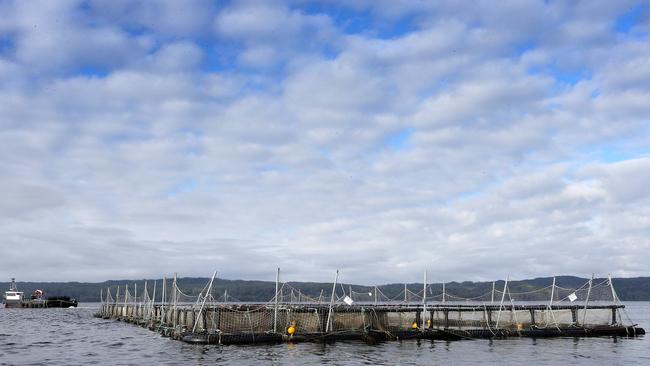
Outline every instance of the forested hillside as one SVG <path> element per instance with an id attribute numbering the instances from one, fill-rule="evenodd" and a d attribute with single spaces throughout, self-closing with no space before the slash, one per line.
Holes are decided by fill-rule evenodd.
<path id="1" fill-rule="evenodd" d="M 138 289 L 142 294 L 145 280 L 113 280 L 97 283 L 73 282 L 17 282 L 18 288 L 28 295 L 36 289 L 43 289 L 47 296 L 66 295 L 76 298 L 81 302 L 95 302 L 100 300 L 100 290 L 110 288 L 114 295 L 118 286 L 123 290 L 127 284 L 132 294 L 137 283 Z M 227 291 L 229 299 L 245 301 L 267 301 L 273 297 L 275 287 L 275 283 L 270 281 L 255 281 L 216 279 L 213 288 L 213 295 L 217 297 Z M 636 278 L 614 278 L 613 282 L 619 298 L 625 301 L 650 300 L 650 277 L 638 277 Z M 447 293 L 469 298 L 483 294 L 492 288 L 492 282 L 467 282 L 451 282 L 446 284 Z M 302 294 L 314 297 L 318 297 L 321 293 L 325 296 L 329 296 L 332 283 L 298 282 L 290 282 L 292 287 L 300 290 Z M 523 292 L 548 286 L 552 283 L 552 278 L 539 278 L 510 282 L 509 289 L 513 292 Z M 208 278 L 179 278 L 178 283 L 179 288 L 188 295 L 197 295 L 204 287 L 209 280 Z M 569 276 L 556 277 L 557 284 L 566 288 L 575 288 L 584 284 L 589 279 Z M 404 283 L 379 285 L 382 293 L 389 297 L 394 297 L 404 290 Z M 347 292 L 350 288 L 356 292 L 372 292 L 373 286 L 342 284 Z M 422 283 L 411 283 L 406 285 L 410 291 L 418 293 L 422 287 Z M 161 295 L 162 285 L 162 280 L 158 278 L 155 282 L 157 286 L 157 297 Z M 146 279 L 147 285 L 150 295 L 153 291 L 154 279 Z M 9 282 L 0 282 L 1 288 L 8 288 Z M 503 281 L 497 281 L 495 287 L 503 288 Z M 433 288 L 442 287 L 440 283 L 431 285 Z M 171 281 L 167 281 L 168 290 L 171 286 Z M 604 279 L 596 279 L 596 283 Z"/>

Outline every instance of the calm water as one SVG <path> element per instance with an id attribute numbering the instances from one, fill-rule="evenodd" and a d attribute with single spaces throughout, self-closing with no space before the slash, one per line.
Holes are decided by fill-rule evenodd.
<path id="1" fill-rule="evenodd" d="M 197 365 L 220 364 L 242 364 L 246 365 L 275 364 L 300 365 L 308 364 L 361 365 L 385 364 L 390 365 L 455 365 L 480 363 L 487 364 L 522 364 L 549 365 L 568 364 L 593 365 L 650 365 L 650 337 L 646 336 L 633 339 L 618 338 L 546 339 L 469 340 L 452 342 L 438 341 L 416 341 L 388 342 L 377 345 L 368 345 L 362 342 L 340 342 L 328 345 L 304 343 L 293 345 L 284 344 L 268 346 L 194 346 L 163 338 L 156 333 L 130 324 L 93 318 L 97 305 L 92 304 L 75 309 L 0 309 L 0 364 L 63 364 L 67 365 L 88 364 L 136 365 L 149 364 L 184 364 Z M 631 302 L 627 304 L 629 315 L 644 328 L 650 328 L 650 302 Z"/>

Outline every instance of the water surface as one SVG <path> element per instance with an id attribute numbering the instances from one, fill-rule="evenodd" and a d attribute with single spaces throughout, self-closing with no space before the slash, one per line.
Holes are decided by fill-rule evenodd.
<path id="1" fill-rule="evenodd" d="M 242 346 L 195 346 L 164 338 L 152 331 L 131 324 L 93 318 L 98 304 L 82 304 L 78 309 L 0 309 L 0 365 L 53 365 L 108 364 L 117 365 L 170 364 L 208 365 L 217 364 L 258 365 L 262 364 L 277 365 L 329 364 L 334 365 L 463 365 L 480 363 L 486 365 L 520 364 L 551 365 L 565 364 L 582 365 L 650 365 L 650 338 L 646 336 L 635 338 L 565 338 L 543 339 L 516 338 L 501 340 L 427 341 L 398 341 L 369 345 L 362 342 L 339 342 L 325 345 L 312 343 Z M 631 318 L 647 329 L 650 325 L 650 302 L 627 302 L 627 310 Z"/>

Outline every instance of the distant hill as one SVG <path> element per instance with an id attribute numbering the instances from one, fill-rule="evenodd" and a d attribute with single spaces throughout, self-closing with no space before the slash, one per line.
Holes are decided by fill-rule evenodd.
<path id="1" fill-rule="evenodd" d="M 19 289 L 29 295 L 36 289 L 43 289 L 47 296 L 67 295 L 75 298 L 82 302 L 97 302 L 100 298 L 100 289 L 110 288 L 114 295 L 118 285 L 123 290 L 127 284 L 132 294 L 136 283 L 141 294 L 146 280 L 112 280 L 98 283 L 76 282 L 16 282 Z M 243 301 L 268 301 L 273 297 L 275 289 L 275 283 L 271 281 L 255 281 L 216 279 L 213 288 L 213 295 L 222 294 L 226 291 L 231 299 L 235 299 Z M 620 299 L 624 301 L 650 301 L 650 277 L 637 277 L 635 278 L 614 278 L 613 282 Z M 445 284 L 448 292 L 461 297 L 469 298 L 483 294 L 492 289 L 492 282 L 452 282 Z M 329 296 L 332 284 L 328 283 L 304 282 L 290 282 L 291 286 L 300 290 L 302 294 L 314 297 L 318 297 L 322 290 L 323 296 Z M 548 286 L 552 283 L 552 277 L 547 277 L 516 281 L 511 281 L 508 288 L 513 292 L 521 292 Z M 178 283 L 179 288 L 188 295 L 198 295 L 210 278 L 179 278 Z M 583 285 L 588 279 L 570 276 L 556 277 L 557 285 L 569 288 L 574 288 Z M 388 284 L 379 286 L 382 293 L 389 297 L 394 297 L 404 290 L 404 283 L 399 284 Z M 346 291 L 350 288 L 357 293 L 371 292 L 374 287 L 351 284 L 342 284 Z M 410 291 L 417 292 L 421 290 L 423 283 L 410 283 L 406 285 Z M 161 295 L 162 279 L 157 279 L 157 297 Z M 150 295 L 153 288 L 154 279 L 146 279 Z M 0 282 L 0 289 L 9 287 L 9 282 Z M 496 281 L 496 288 L 503 288 L 503 281 Z M 441 283 L 432 285 L 441 287 Z M 604 279 L 596 279 L 596 283 Z M 168 281 L 169 289 L 172 281 Z"/>

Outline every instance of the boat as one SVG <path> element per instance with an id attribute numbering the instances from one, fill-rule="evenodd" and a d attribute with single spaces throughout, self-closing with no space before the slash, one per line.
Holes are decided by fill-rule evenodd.
<path id="1" fill-rule="evenodd" d="M 48 297 L 46 301 L 46 308 L 65 308 L 76 307 L 78 306 L 78 302 L 76 299 L 65 296 L 57 296 L 53 297 Z"/>
<path id="2" fill-rule="evenodd" d="M 18 308 L 22 307 L 23 297 L 24 293 L 17 290 L 16 284 L 15 282 L 15 278 L 12 279 L 9 290 L 5 292 L 4 297 L 4 303 L 6 308 Z"/>
<path id="3" fill-rule="evenodd" d="M 4 303 L 6 308 L 64 308 L 77 307 L 79 302 L 75 299 L 68 296 L 56 296 L 44 297 L 44 291 L 40 289 L 35 290 L 28 299 L 24 299 L 24 292 L 18 291 L 14 278 L 12 278 L 9 291 L 6 291 L 4 297 Z"/>

